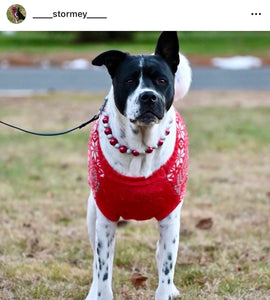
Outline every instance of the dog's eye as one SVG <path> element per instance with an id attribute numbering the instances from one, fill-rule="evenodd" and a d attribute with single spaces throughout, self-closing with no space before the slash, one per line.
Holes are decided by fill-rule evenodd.
<path id="1" fill-rule="evenodd" d="M 134 80 L 132 79 L 127 79 L 126 82 L 127 85 L 132 85 L 134 82 Z"/>
<path id="2" fill-rule="evenodd" d="M 160 85 L 165 85 L 167 83 L 166 79 L 162 78 L 161 78 L 157 80 L 157 83 Z"/>

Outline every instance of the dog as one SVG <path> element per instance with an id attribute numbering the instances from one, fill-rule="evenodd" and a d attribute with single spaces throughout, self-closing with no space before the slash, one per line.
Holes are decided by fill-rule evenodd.
<path id="1" fill-rule="evenodd" d="M 16 8 L 16 6 L 13 6 L 11 9 L 11 11 L 16 22 L 17 24 L 19 20 L 24 20 L 25 18 L 25 16 L 21 13 L 20 8 L 21 7 Z"/>
<path id="2" fill-rule="evenodd" d="M 92 284 L 86 300 L 113 300 L 112 283 L 112 274 L 115 239 L 115 232 L 119 218 L 141 220 L 156 218 L 159 226 L 160 237 L 157 246 L 156 256 L 159 279 L 158 287 L 155 294 L 155 300 L 169 300 L 180 295 L 173 281 L 179 243 L 180 221 L 180 214 L 185 192 L 187 177 L 188 151 L 188 139 L 185 125 L 181 117 L 172 105 L 175 98 L 182 98 L 188 91 L 191 81 L 191 71 L 188 61 L 179 51 L 179 44 L 177 32 L 162 32 L 158 40 L 154 54 L 148 55 L 132 55 L 116 50 L 111 50 L 100 54 L 92 62 L 93 66 L 106 66 L 112 80 L 112 86 L 107 98 L 107 102 L 100 118 L 93 126 L 90 137 L 88 151 L 89 182 L 91 190 L 88 202 L 87 218 L 88 232 L 94 255 Z"/>

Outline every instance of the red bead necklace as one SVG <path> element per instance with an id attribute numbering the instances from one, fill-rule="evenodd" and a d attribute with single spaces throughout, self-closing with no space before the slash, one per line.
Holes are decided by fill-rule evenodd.
<path id="1" fill-rule="evenodd" d="M 164 142 L 166 137 L 170 134 L 170 128 L 173 121 L 172 119 L 170 120 L 169 125 L 166 129 L 164 134 L 158 141 L 156 146 L 152 147 L 148 147 L 144 152 L 140 152 L 134 149 L 131 149 L 124 145 L 120 145 L 117 139 L 112 135 L 112 131 L 109 125 L 109 116 L 105 113 L 103 111 L 103 115 L 102 122 L 104 126 L 104 132 L 108 139 L 111 145 L 118 149 L 122 153 L 132 154 L 134 156 L 138 156 L 144 154 L 148 154 L 152 153 L 154 149 L 157 149 L 162 146 Z"/>

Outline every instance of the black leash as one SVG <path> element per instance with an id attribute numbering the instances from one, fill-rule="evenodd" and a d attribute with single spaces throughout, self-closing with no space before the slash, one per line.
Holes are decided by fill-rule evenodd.
<path id="1" fill-rule="evenodd" d="M 66 134 L 76 130 L 82 128 L 96 120 L 97 120 L 104 109 L 108 100 L 109 99 L 105 98 L 102 105 L 99 110 L 97 114 L 95 114 L 92 118 L 85 122 L 73 128 L 69 129 L 65 131 L 57 132 L 53 133 L 49 133 L 37 132 L 24 129 L 7 123 L 0 120 L 0 123 L 7 126 L 18 130 L 27 133 L 40 136 L 56 136 Z"/>

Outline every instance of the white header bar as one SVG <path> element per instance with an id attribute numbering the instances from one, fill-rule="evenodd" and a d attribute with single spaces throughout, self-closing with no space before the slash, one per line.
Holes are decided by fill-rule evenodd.
<path id="1" fill-rule="evenodd" d="M 269 5 L 266 0 L 229 0 L 225 1 L 215 0 L 190 0 L 184 1 L 178 0 L 156 1 L 148 0 L 144 1 L 140 0 L 133 1 L 119 0 L 114 1 L 108 0 L 89 1 L 89 0 L 72 1 L 60 0 L 54 1 L 12 0 L 1 0 L 0 5 L 0 30 L 15 31 L 121 31 L 151 31 L 172 30 L 187 31 L 192 30 L 206 31 L 210 30 L 227 31 L 250 31 L 270 30 L 270 10 Z M 14 23 L 10 21 L 7 16 L 7 11 L 15 4 L 19 4 L 25 9 L 26 17 L 23 22 Z"/>

